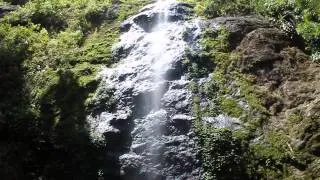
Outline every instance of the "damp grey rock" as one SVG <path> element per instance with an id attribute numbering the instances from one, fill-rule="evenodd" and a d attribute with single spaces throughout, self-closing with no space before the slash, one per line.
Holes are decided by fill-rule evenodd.
<path id="1" fill-rule="evenodd" d="M 240 122 L 238 118 L 234 118 L 224 115 L 221 114 L 216 117 L 204 117 L 201 119 L 205 122 L 209 123 L 213 125 L 217 128 L 226 128 L 232 130 L 239 128 L 240 124 Z"/>
<path id="2" fill-rule="evenodd" d="M 183 114 L 176 114 L 178 115 L 174 115 L 171 119 L 172 119 L 171 124 L 173 127 L 172 126 L 172 130 L 174 130 L 173 134 L 174 133 L 179 135 L 182 134 L 187 134 L 189 132 L 192 125 L 192 121 L 195 119 L 194 117 Z"/>
<path id="3" fill-rule="evenodd" d="M 121 22 L 120 29 L 120 31 L 123 32 L 128 32 L 130 29 L 132 24 L 131 23 L 128 19 L 126 22 L 125 20 L 122 24 Z"/>

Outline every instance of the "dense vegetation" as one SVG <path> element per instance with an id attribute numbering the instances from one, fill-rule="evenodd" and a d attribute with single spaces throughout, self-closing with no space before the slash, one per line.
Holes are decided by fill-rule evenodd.
<path id="1" fill-rule="evenodd" d="M 8 14 L 0 20 L 0 78 L 1 82 L 0 89 L 0 132 L 1 136 L 0 163 L 0 176 L 5 179 L 34 179 L 40 177 L 48 179 L 89 179 L 97 176 L 98 169 L 103 169 L 103 161 L 100 155 L 102 151 L 101 146 L 93 144 L 89 136 L 85 119 L 88 112 L 89 99 L 97 84 L 95 79 L 97 70 L 103 65 L 107 66 L 113 63 L 111 46 L 117 39 L 119 32 L 119 25 L 124 19 L 133 14 L 144 5 L 145 1 L 124 1 L 92 0 L 88 1 L 76 0 L 36 0 L 34 1 L 1 1 L 0 5 L 5 6 L 12 4 L 20 4 L 17 10 Z"/>

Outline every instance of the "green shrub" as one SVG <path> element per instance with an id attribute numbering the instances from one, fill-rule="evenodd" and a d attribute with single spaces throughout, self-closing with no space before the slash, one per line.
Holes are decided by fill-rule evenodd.
<path id="1" fill-rule="evenodd" d="M 43 27 L 50 31 L 59 31 L 63 30 L 67 28 L 71 28 L 77 30 L 82 30 L 87 31 L 96 26 L 102 23 L 108 17 L 104 16 L 106 15 L 110 6 L 110 2 L 107 0 L 93 0 L 87 1 L 75 0 L 71 1 L 63 0 L 37 0 L 33 1 L 30 1 L 16 11 L 5 17 L 5 21 L 9 22 L 14 25 L 19 24 L 25 25 L 31 22 L 35 24 L 39 24 Z"/>
<path id="2" fill-rule="evenodd" d="M 319 52 L 320 54 L 320 22 L 315 22 L 307 20 L 298 24 L 297 29 L 297 30 L 302 36 L 306 41 L 308 45 L 307 50 L 312 53 L 312 60 L 315 61 L 320 61 Z"/>
<path id="3" fill-rule="evenodd" d="M 229 116 L 234 117 L 239 117 L 243 114 L 243 110 L 244 111 L 236 101 L 230 98 L 228 98 L 222 97 L 221 100 L 220 105 L 222 109 L 222 111 L 229 115 Z"/>
<path id="4" fill-rule="evenodd" d="M 259 0 L 254 3 L 254 5 L 256 12 L 265 16 L 273 18 L 279 22 L 292 21 L 294 22 L 294 25 L 298 34 L 302 36 L 306 42 L 306 50 L 311 54 L 314 61 L 319 61 L 319 57 L 320 45 L 319 41 L 320 37 L 320 18 L 319 20 L 320 12 L 320 3 L 316 0 L 298 0 L 294 1 L 290 0 L 279 0 L 275 1 Z"/>
<path id="5" fill-rule="evenodd" d="M 3 23 L 5 24 L 0 24 L 0 62 L 2 65 L 9 64 L 18 64 L 20 63 L 26 58 L 30 55 L 29 47 L 35 42 L 36 42 L 38 38 L 37 36 L 37 32 L 35 32 L 39 30 L 39 27 L 33 25 L 25 27 L 23 26 L 18 26 L 12 27 L 11 25 L 7 24 Z"/>
<path id="6" fill-rule="evenodd" d="M 75 31 L 67 30 L 58 34 L 53 38 L 47 40 L 36 46 L 40 48 L 34 51 L 33 58 L 30 62 L 29 68 L 36 67 L 42 67 L 40 68 L 48 67 L 56 69 L 60 67 L 70 67 L 76 64 L 79 60 L 80 43 L 83 37 L 81 31 Z"/>
<path id="7" fill-rule="evenodd" d="M 234 179 L 236 176 L 238 180 L 239 179 L 247 178 L 245 164 L 245 148 L 242 143 L 242 139 L 237 139 L 230 130 L 214 128 L 212 125 L 200 122 L 197 122 L 195 128 L 196 126 L 196 132 L 199 138 L 199 142 L 201 147 L 201 156 L 203 164 L 205 171 L 205 178 L 209 180 L 216 179 Z"/>
<path id="8" fill-rule="evenodd" d="M 93 64 L 102 64 L 109 65 L 113 63 L 112 56 L 112 48 L 113 43 L 115 43 L 119 35 L 119 33 L 118 28 L 111 26 L 107 25 L 103 25 L 101 29 L 99 31 L 95 31 L 89 36 L 88 36 L 83 45 L 81 49 L 81 52 L 82 56 L 80 60 L 84 62 L 89 62 Z"/>
<path id="9" fill-rule="evenodd" d="M 93 25 L 97 25 L 101 23 L 103 19 L 108 19 L 106 18 L 113 19 L 115 18 L 115 14 L 107 14 L 109 8 L 110 8 L 109 4 L 102 5 L 102 4 L 93 3 L 93 1 L 90 1 L 91 3 L 85 10 L 84 16 L 87 22 L 89 22 L 93 24 Z"/>
<path id="10" fill-rule="evenodd" d="M 229 15 L 245 15 L 250 14 L 253 10 L 251 6 L 250 8 L 250 1 L 246 0 L 216 0 L 212 1 L 207 1 L 207 4 L 205 9 L 204 10 L 205 17 L 206 16 L 211 18 L 214 17 Z"/>
<path id="11" fill-rule="evenodd" d="M 54 30 L 60 30 L 66 27 L 67 23 L 63 14 L 62 13 L 62 7 L 60 6 L 59 5 L 58 1 L 45 1 L 37 0 L 35 1 L 31 1 L 14 12 L 8 16 L 7 16 L 5 20 L 10 23 L 15 25 L 18 24 L 24 25 L 29 23 L 27 22 L 32 22 L 35 24 L 39 24 L 47 29 Z"/>

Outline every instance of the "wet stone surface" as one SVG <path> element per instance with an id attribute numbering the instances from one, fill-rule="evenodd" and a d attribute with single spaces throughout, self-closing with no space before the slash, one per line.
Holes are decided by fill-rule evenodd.
<path id="1" fill-rule="evenodd" d="M 109 98 L 114 100 L 114 108 L 97 108 L 94 114 L 89 115 L 88 120 L 91 130 L 93 139 L 106 143 L 106 158 L 108 171 L 104 172 L 106 177 L 113 177 L 121 179 L 201 179 L 203 171 L 199 158 L 199 153 L 192 127 L 192 94 L 188 89 L 189 81 L 186 77 L 182 63 L 185 59 L 185 49 L 197 46 L 184 40 L 183 34 L 189 30 L 188 39 L 196 44 L 201 31 L 197 21 L 188 21 L 189 16 L 192 12 L 190 5 L 173 1 L 165 1 L 149 5 L 138 14 L 130 18 L 122 24 L 121 28 L 123 33 L 120 38 L 120 42 L 114 47 L 115 57 L 119 61 L 114 68 L 106 68 L 100 73 L 101 83 L 97 92 L 106 92 L 110 95 L 100 95 L 93 98 Z M 104 106 L 98 103 L 106 104 L 105 101 L 96 100 L 96 107 Z"/>

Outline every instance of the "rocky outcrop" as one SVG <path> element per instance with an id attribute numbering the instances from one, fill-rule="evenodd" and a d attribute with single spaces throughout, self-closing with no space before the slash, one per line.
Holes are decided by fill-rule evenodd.
<path id="1" fill-rule="evenodd" d="M 272 27 L 272 24 L 265 20 L 254 16 L 248 16 L 246 17 L 219 17 L 212 20 L 207 21 L 207 25 L 209 28 L 216 29 L 217 27 L 223 25 L 221 26 L 227 27 L 226 28 L 230 34 L 228 38 L 229 43 L 232 50 L 236 48 L 245 36 L 252 31 L 259 28 L 268 28 Z"/>
<path id="2" fill-rule="evenodd" d="M 239 59 L 233 65 L 241 73 L 248 77 L 252 80 L 254 89 L 262 104 L 267 110 L 268 115 L 258 139 L 255 143 L 259 142 L 266 143 L 264 140 L 270 139 L 267 134 L 276 133 L 282 135 L 286 144 L 283 150 L 304 157 L 301 161 L 296 155 L 292 155 L 286 158 L 293 159 L 286 163 L 293 165 L 293 175 L 302 178 L 319 177 L 319 164 L 320 140 L 320 121 L 319 106 L 320 102 L 319 98 L 320 94 L 320 65 L 310 61 L 308 56 L 303 50 L 300 41 L 296 41 L 289 36 L 284 32 L 265 21 L 252 17 L 222 17 L 210 21 L 209 27 L 214 28 L 218 25 L 224 25 L 230 33 L 229 42 L 234 53 L 239 55 Z M 306 163 L 301 163 L 306 157 L 310 160 Z M 309 172 L 313 172 L 311 177 Z"/>
<path id="3" fill-rule="evenodd" d="M 319 157 L 319 136 L 320 130 L 319 126 L 320 120 L 319 112 L 320 78 L 320 65 L 316 63 L 311 62 L 306 54 L 298 48 L 295 42 L 290 41 L 285 34 L 278 29 L 257 29 L 246 36 L 237 49 L 242 55 L 239 65 L 242 71 L 254 76 L 258 87 L 266 96 L 263 98 L 265 106 L 271 111 L 271 120 L 269 125 L 269 129 L 275 128 L 276 129 L 281 128 L 288 129 L 290 125 L 288 121 L 294 116 L 301 116 L 300 122 L 295 122 L 291 128 L 303 128 L 302 132 L 297 131 L 292 131 L 290 135 L 292 146 L 301 149 L 305 149 L 310 153 Z"/>

